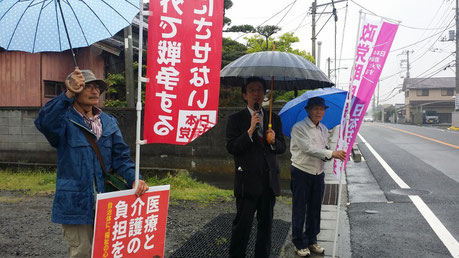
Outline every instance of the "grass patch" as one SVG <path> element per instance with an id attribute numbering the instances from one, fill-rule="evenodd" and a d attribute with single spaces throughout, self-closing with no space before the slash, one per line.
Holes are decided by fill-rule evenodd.
<path id="1" fill-rule="evenodd" d="M 278 196 L 277 198 L 276 196 L 276 201 L 278 201 L 288 205 L 291 205 L 292 203 L 292 197 L 290 196 Z"/>
<path id="2" fill-rule="evenodd" d="M 189 200 L 198 201 L 204 203 L 218 201 L 222 200 L 224 201 L 228 201 L 232 199 L 233 191 L 229 190 L 225 190 L 217 188 L 208 184 L 197 181 L 190 176 L 188 172 L 181 172 L 175 175 L 168 174 L 165 178 L 152 177 L 147 179 L 147 184 L 150 186 L 161 185 L 165 185 L 169 184 L 171 188 L 170 193 L 170 198 L 173 200 Z"/>
<path id="3" fill-rule="evenodd" d="M 17 203 L 22 201 L 26 198 L 22 197 L 12 197 L 0 196 L 0 203 Z"/>
<path id="4" fill-rule="evenodd" d="M 233 191 L 229 190 L 223 190 L 210 185 L 206 183 L 199 182 L 192 178 L 187 171 L 173 175 L 168 174 L 165 178 L 152 177 L 146 180 L 149 186 L 162 185 L 170 184 L 171 188 L 170 195 L 171 203 L 180 200 L 189 200 L 198 201 L 204 204 L 209 202 L 222 201 L 227 201 L 232 200 Z M 18 170 L 6 169 L 0 169 L 0 178 L 2 178 L 2 183 L 0 186 L 0 190 L 19 192 L 26 196 L 30 196 L 55 193 L 56 174 L 55 170 L 35 169 L 22 169 Z M 4 197 L 0 199 L 0 203 L 12 198 Z"/>
<path id="5" fill-rule="evenodd" d="M 0 178 L 2 178 L 2 183 L 0 186 L 0 190 L 13 191 L 18 191 L 26 195 L 30 195 L 30 196 L 42 194 L 48 194 L 53 193 L 55 189 L 56 175 L 55 170 L 53 171 L 42 169 L 20 169 L 14 171 L 10 169 L 0 169 Z"/>

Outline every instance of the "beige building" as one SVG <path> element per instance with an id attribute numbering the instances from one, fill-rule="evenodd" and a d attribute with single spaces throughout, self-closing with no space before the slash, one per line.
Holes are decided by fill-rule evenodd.
<path id="1" fill-rule="evenodd" d="M 439 119 L 439 123 L 451 123 L 451 119 L 454 108 L 455 84 L 455 77 L 441 77 L 439 78 L 405 78 L 404 80 L 402 89 L 405 93 L 405 121 L 408 123 L 419 124 L 423 123 L 423 113 L 427 111 L 436 111 Z"/>

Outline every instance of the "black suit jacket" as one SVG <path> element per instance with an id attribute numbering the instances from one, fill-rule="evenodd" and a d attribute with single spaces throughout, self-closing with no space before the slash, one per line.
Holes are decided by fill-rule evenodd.
<path id="1" fill-rule="evenodd" d="M 280 195 L 280 172 L 276 154 L 281 154 L 285 152 L 286 146 L 282 129 L 281 120 L 277 114 L 272 113 L 272 128 L 275 132 L 276 136 L 276 143 L 271 147 L 266 140 L 266 132 L 268 125 L 269 113 L 264 110 L 263 129 L 264 140 L 260 141 L 258 134 L 254 132 L 251 140 L 247 132 L 250 126 L 251 120 L 250 111 L 246 108 L 228 117 L 226 136 L 227 143 L 226 146 L 228 152 L 234 156 L 235 176 L 234 195 L 237 197 L 257 197 L 261 196 L 263 188 L 263 174 L 266 166 L 269 172 L 269 186 L 277 197 Z"/>

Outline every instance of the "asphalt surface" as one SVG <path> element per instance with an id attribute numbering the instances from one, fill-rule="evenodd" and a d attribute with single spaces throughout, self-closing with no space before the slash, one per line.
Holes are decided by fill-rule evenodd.
<path id="1" fill-rule="evenodd" d="M 368 170 L 359 172 L 363 175 L 351 177 L 351 172 L 348 172 L 348 180 L 349 200 L 351 204 L 348 208 L 348 213 L 351 231 L 351 248 L 353 257 L 451 257 L 451 253 L 443 243 L 407 195 L 418 195 L 456 240 L 459 239 L 459 225 L 457 218 L 459 211 L 459 183 L 457 179 L 459 175 L 459 149 L 453 146 L 459 146 L 459 133 L 428 127 L 371 123 L 365 123 L 360 129 L 360 133 L 363 137 L 411 189 L 402 189 L 389 175 L 367 146 L 361 139 L 357 140 L 359 148 L 364 157 Z"/>

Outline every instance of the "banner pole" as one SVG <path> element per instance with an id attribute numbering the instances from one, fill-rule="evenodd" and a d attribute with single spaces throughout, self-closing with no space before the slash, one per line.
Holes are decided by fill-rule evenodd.
<path id="1" fill-rule="evenodd" d="M 344 131 L 344 144 L 343 149 L 347 151 L 347 131 L 350 118 L 351 102 L 352 97 L 353 93 L 353 83 L 355 72 L 355 58 L 354 60 L 353 69 L 352 67 L 351 75 L 348 92 L 345 105 L 346 111 L 346 119 Z M 332 257 L 335 257 L 337 244 L 338 234 L 339 230 L 340 212 L 341 203 L 342 195 L 342 189 L 343 173 L 345 172 L 343 169 L 344 166 L 340 166 L 338 195 L 337 212 L 336 220 L 335 225 L 335 230 L 333 246 L 333 250 Z M 361 23 L 362 19 L 362 10 L 359 11 L 359 16 L 358 31 L 356 39 L 356 43 L 355 52 L 357 51 L 357 47 L 359 39 Z M 349 154 L 346 155 L 349 156 Z"/>
<path id="2" fill-rule="evenodd" d="M 141 140 L 140 142 L 141 124 L 141 119 L 142 103 L 141 99 L 142 85 L 142 69 L 143 39 L 143 10 L 144 12 L 143 0 L 140 0 L 139 26 L 139 30 L 138 63 L 138 89 L 136 109 L 137 113 L 136 130 L 136 144 L 135 167 L 135 185 L 134 189 L 137 189 L 139 181 L 140 169 L 140 148 Z"/>

